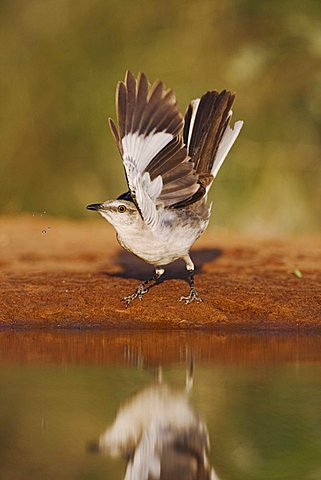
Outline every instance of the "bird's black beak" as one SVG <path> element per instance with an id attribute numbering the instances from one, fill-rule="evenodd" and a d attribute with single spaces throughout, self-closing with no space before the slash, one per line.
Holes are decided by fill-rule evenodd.
<path id="1" fill-rule="evenodd" d="M 100 204 L 96 203 L 98 204 L 93 204 L 87 205 L 87 207 L 86 208 L 90 210 L 97 211 L 101 208 L 102 204 Z"/>

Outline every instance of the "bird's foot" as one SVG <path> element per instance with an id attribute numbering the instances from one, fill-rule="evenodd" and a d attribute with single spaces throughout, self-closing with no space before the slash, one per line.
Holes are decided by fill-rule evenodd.
<path id="1" fill-rule="evenodd" d="M 137 298 L 140 300 L 138 301 L 142 301 L 143 297 L 143 295 L 147 293 L 149 289 L 144 286 L 146 285 L 142 284 L 135 289 L 133 293 L 127 296 L 123 297 L 122 302 L 123 300 L 126 304 L 126 307 L 134 300 Z"/>
<path id="2" fill-rule="evenodd" d="M 184 304 L 189 304 L 193 302 L 194 301 L 198 302 L 202 302 L 203 301 L 202 298 L 198 297 L 198 294 L 196 289 L 195 288 L 191 288 L 188 296 L 184 296 L 180 297 L 179 301 L 186 303 Z"/>

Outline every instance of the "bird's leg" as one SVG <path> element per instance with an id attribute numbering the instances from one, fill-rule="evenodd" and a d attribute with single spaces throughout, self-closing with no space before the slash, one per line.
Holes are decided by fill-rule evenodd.
<path id="1" fill-rule="evenodd" d="M 162 268 L 155 268 L 155 272 L 152 278 L 148 279 L 144 281 L 140 284 L 136 288 L 133 293 L 127 296 L 126 296 L 122 299 L 126 304 L 127 307 L 131 302 L 137 298 L 141 301 L 143 297 L 143 295 L 147 293 L 148 292 L 150 287 L 149 285 L 152 281 L 156 283 L 163 274 L 165 270 Z"/>
<path id="2" fill-rule="evenodd" d="M 157 382 L 159 385 L 163 383 L 163 372 L 162 365 L 160 365 L 157 367 L 156 374 L 156 378 Z"/>
<path id="3" fill-rule="evenodd" d="M 192 390 L 194 381 L 194 363 L 192 355 L 191 355 L 189 359 L 189 363 L 186 369 L 186 378 L 185 389 L 188 394 L 191 390 Z"/>
<path id="4" fill-rule="evenodd" d="M 189 255 L 182 257 L 186 264 L 186 268 L 189 273 L 188 279 L 190 287 L 190 291 L 188 296 L 181 296 L 180 300 L 187 304 L 188 304 L 194 301 L 201 302 L 202 302 L 202 300 L 198 295 L 194 282 L 194 265 Z"/>

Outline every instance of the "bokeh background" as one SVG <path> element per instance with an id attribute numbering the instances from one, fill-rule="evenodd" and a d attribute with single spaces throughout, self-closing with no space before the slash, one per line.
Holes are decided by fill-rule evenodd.
<path id="1" fill-rule="evenodd" d="M 215 210 L 214 220 L 216 226 L 247 232 L 272 234 L 313 233 L 320 227 L 321 211 L 320 137 L 321 133 L 321 3 L 314 0 L 231 0 L 171 1 L 139 0 L 2 0 L 0 5 L 1 17 L 0 34 L 1 70 L 0 213 L 9 214 L 46 212 L 54 215 L 86 218 L 93 214 L 84 209 L 86 204 L 105 200 L 119 194 L 126 188 L 121 163 L 107 127 L 107 116 L 114 116 L 114 93 L 117 80 L 122 79 L 127 68 L 134 72 L 143 71 L 153 80 L 159 78 L 176 91 L 180 107 L 183 112 L 191 98 L 195 98 L 208 89 L 230 89 L 238 93 L 233 118 L 245 120 L 244 129 L 219 175 L 211 194 Z"/>

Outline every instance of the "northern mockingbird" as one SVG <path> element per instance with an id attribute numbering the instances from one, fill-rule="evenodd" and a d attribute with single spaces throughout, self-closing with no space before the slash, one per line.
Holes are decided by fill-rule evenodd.
<path id="1" fill-rule="evenodd" d="M 114 457 L 121 456 L 126 460 L 126 469 L 124 480 L 219 480 L 214 469 L 210 464 L 209 460 L 210 446 L 208 430 L 206 424 L 193 409 L 189 400 L 189 392 L 194 378 L 187 378 L 186 387 L 184 391 L 174 389 L 161 381 L 147 387 L 140 391 L 121 406 L 112 425 L 99 437 L 99 441 L 89 442 L 87 446 L 87 451 L 108 454 Z"/>
<path id="2" fill-rule="evenodd" d="M 127 72 L 124 82 L 118 82 L 116 94 L 117 127 L 110 118 L 109 124 L 123 162 L 128 190 L 115 200 L 108 200 L 102 203 L 87 205 L 88 209 L 97 211 L 114 226 L 119 244 L 140 258 L 154 266 L 156 272 L 152 278 L 143 282 L 129 295 L 123 298 L 127 305 L 137 297 L 140 301 L 153 280 L 156 284 L 165 271 L 165 266 L 180 258 L 184 260 L 189 275 L 190 295 L 179 298 L 184 302 L 201 301 L 194 285 L 194 265 L 189 255 L 190 248 L 208 226 L 212 206 L 207 204 L 208 192 L 223 162 L 241 130 L 243 122 L 238 120 L 232 129 L 229 124 L 232 114 L 231 109 L 235 95 L 228 91 L 209 91 L 200 98 L 192 101 L 187 109 L 184 120 L 178 109 L 174 92 L 166 88 L 161 81 L 157 81 L 151 86 L 143 73 L 136 79 L 131 72 Z"/>

